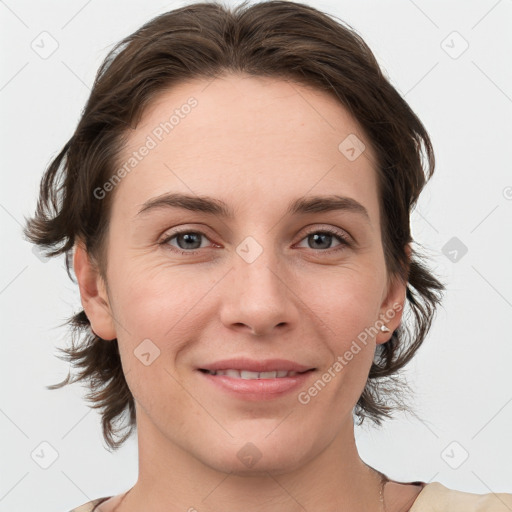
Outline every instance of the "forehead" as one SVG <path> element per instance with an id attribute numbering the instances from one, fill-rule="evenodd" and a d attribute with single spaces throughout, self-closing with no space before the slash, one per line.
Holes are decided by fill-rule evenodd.
<path id="1" fill-rule="evenodd" d="M 171 191 L 219 197 L 232 204 L 238 213 L 244 211 L 257 201 L 272 204 L 288 205 L 294 199 L 310 194 L 316 195 L 337 193 L 354 198 L 364 204 L 372 216 L 378 219 L 377 190 L 374 153 L 369 141 L 359 124 L 336 98 L 316 89 L 283 79 L 235 74 L 228 74 L 213 80 L 198 79 L 181 83 L 160 93 L 146 109 L 136 129 L 128 134 L 127 143 L 120 155 L 117 168 L 124 167 L 127 172 L 116 188 L 115 209 L 120 215 L 133 217 L 146 199 Z"/>

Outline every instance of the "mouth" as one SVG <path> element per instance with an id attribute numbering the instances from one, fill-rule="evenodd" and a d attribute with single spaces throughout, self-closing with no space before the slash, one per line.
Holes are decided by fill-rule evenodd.
<path id="1" fill-rule="evenodd" d="M 216 376 L 225 376 L 236 379 L 252 380 L 261 379 L 274 379 L 294 377 L 315 370 L 311 369 L 300 372 L 296 371 L 281 370 L 260 372 L 251 371 L 247 370 L 231 369 L 219 370 L 199 369 L 201 372 Z"/>
<path id="2" fill-rule="evenodd" d="M 206 368 L 197 368 L 198 374 L 202 376 L 202 382 L 216 393 L 220 391 L 223 395 L 240 400 L 252 402 L 274 400 L 288 395 L 306 385 L 308 381 L 315 372 L 316 368 L 312 368 L 289 361 L 282 360 L 260 361 L 241 359 L 213 363 Z"/>

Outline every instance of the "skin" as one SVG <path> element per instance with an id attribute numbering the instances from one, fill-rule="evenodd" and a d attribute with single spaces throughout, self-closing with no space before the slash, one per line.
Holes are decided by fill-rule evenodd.
<path id="1" fill-rule="evenodd" d="M 364 388 L 377 344 L 386 342 L 401 321 L 401 310 L 385 323 L 392 332 L 373 335 L 348 364 L 306 406 L 298 402 L 297 391 L 269 401 L 251 402 L 230 396 L 206 382 L 197 369 L 200 365 L 240 354 L 254 359 L 285 358 L 316 368 L 303 389 L 308 389 L 350 346 L 357 336 L 395 307 L 404 304 L 406 286 L 387 274 L 381 238 L 375 159 L 370 143 L 359 125 L 336 99 L 312 88 L 279 79 L 228 74 L 213 81 L 193 80 L 161 93 L 146 110 L 136 130 L 130 133 L 120 163 L 143 145 L 151 131 L 194 95 L 199 104 L 116 186 L 108 237 L 106 283 L 80 242 L 76 246 L 74 265 L 83 305 L 94 332 L 105 340 L 118 339 L 123 370 L 136 403 L 140 477 L 118 510 L 186 511 L 192 507 L 200 511 L 295 512 L 306 510 L 379 512 L 379 475 L 360 459 L 355 443 L 352 410 Z M 137 216 L 143 202 L 166 192 L 206 195 L 225 201 L 235 212 L 235 219 L 167 207 Z M 368 209 L 369 223 L 358 213 L 346 211 L 285 215 L 288 203 L 302 196 L 336 194 L 351 197 Z M 397 510 L 418 491 L 416 487 L 397 484 L 386 490 L 387 511 Z M 337 147 L 349 134 L 355 134 L 367 147 L 360 157 L 351 162 Z M 263 252 L 250 264 L 235 251 L 248 235 L 257 241 Z M 161 354 L 147 367 L 133 353 L 144 339 L 150 339 Z M 352 237 L 352 246 L 344 246 L 335 236 L 316 243 L 309 234 L 331 227 Z M 255 466 L 247 467 L 236 455 L 250 441 L 262 454 Z M 180 236 L 159 244 L 175 228 L 205 233 L 187 244 Z M 101 512 L 111 512 L 121 499 L 119 494 L 101 505 Z M 179 254 L 180 248 L 196 254 Z"/>

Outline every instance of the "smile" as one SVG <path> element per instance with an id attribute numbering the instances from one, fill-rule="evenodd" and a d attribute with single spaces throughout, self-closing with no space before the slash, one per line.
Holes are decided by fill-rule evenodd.
<path id="1" fill-rule="evenodd" d="M 282 370 L 262 372 L 257 372 L 244 370 L 230 369 L 224 370 L 200 370 L 207 373 L 210 375 L 214 375 L 225 376 L 237 379 L 243 379 L 247 380 L 258 379 L 272 379 L 279 378 L 292 377 L 305 372 L 301 372 Z"/>
<path id="2" fill-rule="evenodd" d="M 290 370 L 269 370 L 261 372 L 229 368 L 227 369 L 199 369 L 198 373 L 208 387 L 239 400 L 255 402 L 256 401 L 265 401 L 277 399 L 298 391 L 305 386 L 315 373 L 314 369 L 302 371 Z"/>

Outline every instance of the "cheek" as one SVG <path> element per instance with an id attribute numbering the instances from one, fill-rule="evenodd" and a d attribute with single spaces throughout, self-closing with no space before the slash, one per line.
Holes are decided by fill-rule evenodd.
<path id="1" fill-rule="evenodd" d="M 326 330 L 341 348 L 352 338 L 357 336 L 366 329 L 371 327 L 378 319 L 380 304 L 380 297 L 382 292 L 381 283 L 377 273 L 366 273 L 358 269 L 344 269 L 327 279 L 318 280 L 315 287 L 312 282 L 309 289 L 313 292 L 307 295 L 307 303 L 318 315 L 326 326 Z"/>
<path id="2" fill-rule="evenodd" d="M 151 267 L 129 268 L 116 276 L 115 296 L 116 312 L 120 318 L 129 326 L 127 330 L 147 337 L 151 335 L 161 342 L 167 339 L 182 324 L 188 325 L 201 308 L 201 299 L 205 297 L 215 281 L 208 273 L 194 271 L 177 266 L 173 267 L 163 264 L 158 264 Z"/>
<path id="3" fill-rule="evenodd" d="M 118 340 L 123 369 L 130 390 L 138 404 L 149 414 L 157 413 L 163 417 L 176 418 L 175 430 L 180 428 L 176 411 L 190 405 L 178 382 L 180 378 L 176 374 L 175 360 L 189 345 L 191 340 L 197 336 L 199 327 L 196 317 L 196 308 L 201 304 L 200 299 L 205 293 L 207 283 L 192 282 L 185 275 L 179 275 L 179 270 L 159 269 L 155 268 L 148 271 L 137 269 L 125 273 L 124 280 L 119 273 L 115 295 L 115 310 L 119 317 Z"/>
<path id="4" fill-rule="evenodd" d="M 357 400 L 364 387 L 374 357 L 377 328 L 375 324 L 378 319 L 380 290 L 378 280 L 369 275 L 360 272 L 347 277 L 333 280 L 316 289 L 314 295 L 310 299 L 321 321 L 323 336 L 331 357 L 325 372 L 330 373 L 324 377 L 332 380 L 332 394 L 328 400 L 340 402 Z"/>
<path id="5" fill-rule="evenodd" d="M 177 361 L 188 352 L 194 350 L 194 340 L 201 339 L 201 333 L 206 327 L 206 322 L 211 316 L 210 312 L 205 314 L 205 298 L 212 287 L 212 279 L 207 274 L 193 273 L 182 268 L 154 268 L 146 271 L 141 270 L 126 272 L 125 279 L 119 279 L 115 292 L 115 314 L 119 317 L 118 340 L 123 369 L 132 394 L 146 408 L 151 408 L 151 404 L 157 400 L 157 395 L 163 394 L 174 398 L 169 402 L 179 406 L 184 399 L 182 389 L 177 382 L 181 378 L 174 372 L 186 369 L 177 367 Z"/>

